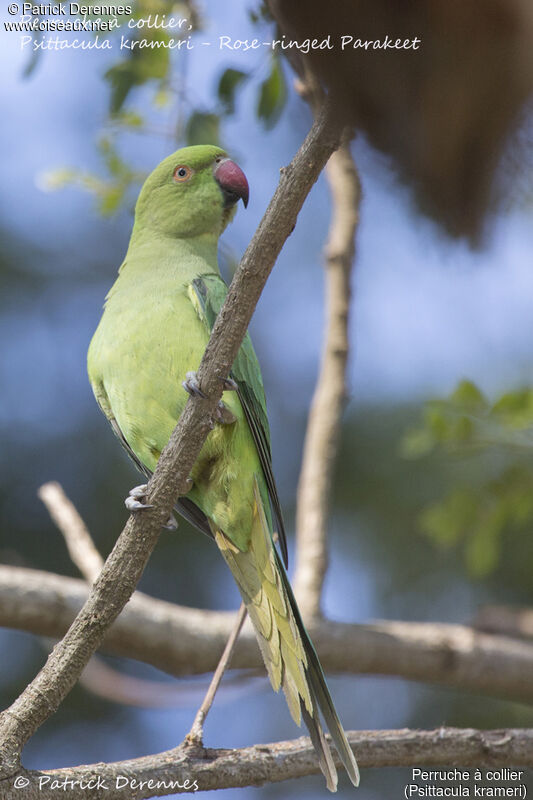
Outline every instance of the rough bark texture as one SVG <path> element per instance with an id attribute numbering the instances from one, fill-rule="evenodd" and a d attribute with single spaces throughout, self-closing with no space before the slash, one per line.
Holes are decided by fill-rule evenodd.
<path id="1" fill-rule="evenodd" d="M 52 800 L 67 796 L 72 800 L 86 800 L 89 795 L 92 800 L 137 800 L 191 791 L 195 781 L 200 791 L 253 786 L 319 773 L 316 756 L 307 737 L 293 741 L 262 745 L 236 750 L 223 750 L 178 748 L 155 755 L 116 763 L 90 765 L 42 772 L 21 770 L 17 776 L 5 781 L 1 797 L 5 800 Z M 519 767 L 533 766 L 533 729 L 487 730 L 441 728 L 430 731 L 403 730 L 347 732 L 349 741 L 356 753 L 361 767 L 425 766 L 488 767 L 511 765 Z M 82 781 L 84 785 L 68 784 L 68 792 L 62 787 L 65 781 Z M 54 780 L 60 782 L 56 788 L 51 788 Z M 19 788 L 14 787 L 15 780 L 19 780 Z M 399 787 L 399 797 L 404 787 Z"/>
<path id="2" fill-rule="evenodd" d="M 104 561 L 97 549 L 83 520 L 59 483 L 55 482 L 48 482 L 39 488 L 38 495 L 46 507 L 52 519 L 55 523 L 63 536 L 71 559 L 89 584 L 93 584 L 101 571 Z"/>
<path id="3" fill-rule="evenodd" d="M 530 640 L 533 639 L 533 609 L 526 607 L 494 606 L 488 606 L 480 608 L 473 621 L 473 627 L 483 631 L 518 638 Z"/>

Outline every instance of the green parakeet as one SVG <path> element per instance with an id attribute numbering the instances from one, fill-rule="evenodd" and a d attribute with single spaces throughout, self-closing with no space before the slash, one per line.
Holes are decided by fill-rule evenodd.
<path id="1" fill-rule="evenodd" d="M 117 279 L 106 298 L 105 309 L 88 351 L 88 372 L 96 399 L 128 453 L 147 477 L 152 473 L 185 405 L 188 392 L 200 391 L 194 376 L 227 290 L 218 270 L 217 251 L 219 237 L 233 217 L 239 198 L 247 205 L 248 185 L 243 172 L 221 149 L 210 145 L 183 148 L 164 160 L 148 177 L 139 195 L 129 247 Z M 316 652 L 305 630 L 282 561 L 273 544 L 274 527 L 278 531 L 281 551 L 286 564 L 286 542 L 280 506 L 272 471 L 269 431 L 261 372 L 248 334 L 240 349 L 224 391 L 215 426 L 209 434 L 191 474 L 191 490 L 177 502 L 177 510 L 203 532 L 213 537 L 233 574 L 253 624 L 273 690 L 282 687 L 295 723 L 306 722 L 330 791 L 336 791 L 337 774 L 319 717 L 319 708 L 353 784 L 358 785 L 358 767 L 332 702 Z M 142 508 L 142 486 L 129 499 L 129 509 Z"/>

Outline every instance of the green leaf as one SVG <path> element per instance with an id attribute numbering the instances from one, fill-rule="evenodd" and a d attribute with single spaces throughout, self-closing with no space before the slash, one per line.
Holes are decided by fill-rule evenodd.
<path id="1" fill-rule="evenodd" d="M 467 569 L 471 576 L 478 579 L 485 578 L 493 572 L 498 565 L 501 548 L 502 534 L 505 521 L 498 508 L 494 508 L 488 515 L 483 515 L 479 521 L 478 527 L 472 531 L 465 544 L 465 561 Z"/>
<path id="2" fill-rule="evenodd" d="M 113 115 L 120 111 L 130 92 L 135 87 L 141 85 L 150 80 L 162 80 L 167 77 L 170 62 L 168 49 L 164 47 L 146 47 L 142 49 L 129 50 L 127 58 L 114 65 L 104 73 L 104 78 L 111 84 L 110 110 Z M 143 29 L 141 38 L 151 42 L 167 41 L 169 37 L 163 32 L 159 30 L 146 31 Z"/>
<path id="3" fill-rule="evenodd" d="M 144 119 L 139 113 L 129 110 L 127 111 L 123 110 L 111 117 L 111 122 L 116 123 L 131 129 L 139 129 L 143 127 L 144 123 Z"/>
<path id="4" fill-rule="evenodd" d="M 122 178 L 129 175 L 131 171 L 128 164 L 122 159 L 112 141 L 108 137 L 104 136 L 99 141 L 98 147 L 108 170 L 113 177 L 118 178 Z"/>
<path id="5" fill-rule="evenodd" d="M 220 120 L 217 114 L 196 111 L 192 113 L 187 122 L 185 134 L 187 145 L 210 144 L 219 144 L 219 132 Z"/>
<path id="6" fill-rule="evenodd" d="M 500 423 L 508 427 L 516 429 L 530 427 L 533 423 L 533 390 L 529 388 L 503 394 L 492 407 L 491 414 L 498 419 Z"/>
<path id="7" fill-rule="evenodd" d="M 473 438 L 475 430 L 474 422 L 469 417 L 461 416 L 454 420 L 450 428 L 450 439 L 457 445 L 465 444 L 471 441 Z"/>
<path id="8" fill-rule="evenodd" d="M 424 422 L 425 426 L 432 436 L 435 443 L 446 442 L 449 438 L 450 424 L 449 419 L 446 413 L 446 409 L 443 410 L 440 406 L 434 404 L 428 406 L 424 412 Z"/>
<path id="9" fill-rule="evenodd" d="M 249 77 L 247 72 L 231 68 L 227 68 L 222 74 L 219 80 L 217 91 L 217 95 L 223 106 L 224 113 L 229 115 L 234 113 L 235 109 L 235 96 L 237 88 Z"/>
<path id="10" fill-rule="evenodd" d="M 283 70 L 279 58 L 274 56 L 271 62 L 271 70 L 269 75 L 261 85 L 257 110 L 257 114 L 260 119 L 268 129 L 272 128 L 278 120 L 284 108 L 287 98 L 287 90 Z"/>
<path id="11" fill-rule="evenodd" d="M 435 441 L 430 431 L 424 428 L 412 428 L 406 432 L 400 444 L 400 452 L 403 457 L 407 459 L 417 459 L 430 453 L 435 448 Z"/>
<path id="12" fill-rule="evenodd" d="M 478 514 L 479 502 L 474 492 L 468 488 L 457 488 L 446 499 L 425 509 L 420 516 L 420 526 L 423 533 L 440 546 L 445 548 L 457 543 L 473 525 Z"/>
<path id="13" fill-rule="evenodd" d="M 170 106 L 172 102 L 172 94 L 166 86 L 162 86 L 156 93 L 153 101 L 156 108 L 166 108 Z"/>
<path id="14" fill-rule="evenodd" d="M 99 201 L 98 205 L 100 212 L 103 216 L 110 216 L 118 210 L 124 198 L 124 187 L 116 185 L 114 186 L 110 186 L 104 193 Z"/>
<path id="15" fill-rule="evenodd" d="M 472 382 L 468 380 L 462 380 L 458 385 L 450 397 L 450 401 L 456 405 L 466 408 L 472 411 L 478 411 L 486 410 L 487 406 L 487 401 L 477 386 Z"/>

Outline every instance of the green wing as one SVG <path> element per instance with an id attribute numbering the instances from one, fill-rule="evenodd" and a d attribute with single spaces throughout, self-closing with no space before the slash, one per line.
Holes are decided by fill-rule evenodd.
<path id="1" fill-rule="evenodd" d="M 211 538 L 213 538 L 213 534 L 210 527 L 208 519 L 198 506 L 196 506 L 187 496 L 178 498 L 174 509 L 192 525 Z M 127 441 L 115 418 L 107 413 L 103 406 L 99 403 L 100 406 L 108 418 L 113 431 L 119 440 L 124 449 L 141 473 L 145 475 L 147 479 L 151 478 L 152 472 L 140 461 Z"/>
<path id="2" fill-rule="evenodd" d="M 260 368 L 249 334 L 247 332 L 232 368 L 230 375 L 237 385 L 237 392 L 255 443 L 259 455 L 272 509 L 277 525 L 281 552 L 286 566 L 288 562 L 287 542 L 281 508 L 273 475 L 270 437 L 265 398 Z M 206 274 L 193 280 L 190 286 L 189 295 L 198 314 L 210 333 L 227 294 L 227 286 L 218 274 Z"/>

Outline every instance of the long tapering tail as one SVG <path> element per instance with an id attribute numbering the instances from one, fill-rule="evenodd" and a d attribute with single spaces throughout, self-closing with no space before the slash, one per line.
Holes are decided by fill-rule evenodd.
<path id="1" fill-rule="evenodd" d="M 341 760 L 353 784 L 359 785 L 359 773 L 356 761 L 332 701 L 318 657 L 304 626 L 290 585 L 282 563 L 274 547 L 256 479 L 254 486 L 254 513 L 250 545 L 246 553 L 240 550 L 219 530 L 213 530 L 217 543 L 235 578 L 253 624 L 270 680 L 275 691 L 282 687 L 293 719 L 300 726 L 302 718 L 307 727 L 329 790 L 333 792 L 337 790 L 337 773 L 321 722 L 319 709 L 323 716 Z"/>

